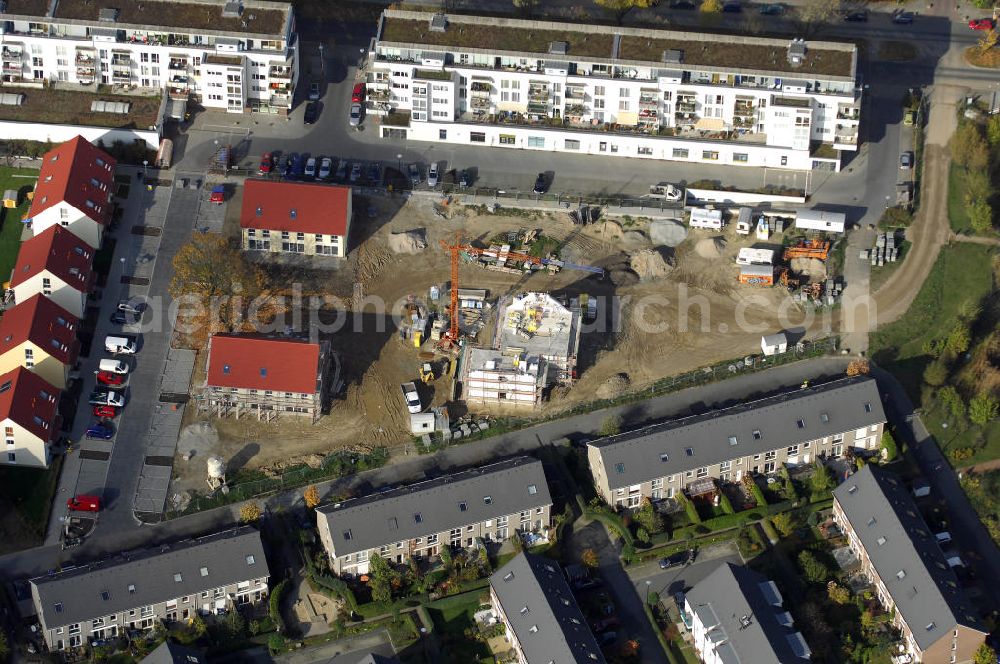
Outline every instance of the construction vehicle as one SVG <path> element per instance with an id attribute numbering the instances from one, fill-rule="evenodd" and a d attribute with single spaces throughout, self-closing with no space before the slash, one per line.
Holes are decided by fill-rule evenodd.
<path id="1" fill-rule="evenodd" d="M 432 364 L 429 362 L 423 362 L 419 368 L 419 373 L 420 379 L 423 383 L 428 384 L 434 381 L 436 378 Z"/>
<path id="2" fill-rule="evenodd" d="M 828 258 L 831 245 L 829 241 L 813 240 L 799 240 L 796 244 L 786 248 L 783 255 L 784 260 L 787 261 L 797 258 L 807 258 L 818 259 L 825 262 Z"/>
<path id="3" fill-rule="evenodd" d="M 778 269 L 778 280 L 781 285 L 787 288 L 795 288 L 799 286 L 801 282 L 799 278 L 793 275 L 793 274 L 788 268 L 782 267 Z"/>

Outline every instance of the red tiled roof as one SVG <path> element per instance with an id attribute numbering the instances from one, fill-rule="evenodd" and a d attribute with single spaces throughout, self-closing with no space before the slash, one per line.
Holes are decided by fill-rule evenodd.
<path id="1" fill-rule="evenodd" d="M 329 235 L 346 236 L 350 220 L 348 216 L 351 192 L 349 187 L 319 184 L 286 182 L 274 180 L 246 179 L 244 187 L 241 215 L 241 228 L 247 228 Z"/>
<path id="2" fill-rule="evenodd" d="M 18 367 L 10 372 L 0 375 L 0 420 L 10 419 L 45 441 L 51 440 L 58 427 L 58 418 L 57 411 L 60 391 L 39 376 L 22 367 Z"/>
<path id="3" fill-rule="evenodd" d="M 43 271 L 47 271 L 64 282 L 82 292 L 87 292 L 91 280 L 94 249 L 80 239 L 73 233 L 60 226 L 52 226 L 36 236 L 22 243 L 11 279 L 11 286 L 15 287 Z"/>
<path id="4" fill-rule="evenodd" d="M 218 334 L 211 337 L 209 347 L 207 385 L 213 386 L 314 394 L 316 390 L 319 370 L 320 344 L 293 339 L 265 337 L 256 335 L 232 335 Z"/>
<path id="5" fill-rule="evenodd" d="M 104 225 L 109 221 L 111 213 L 110 197 L 114 190 L 113 180 L 116 161 L 80 135 L 48 151 L 44 156 L 28 216 L 33 217 L 64 200 L 98 223 Z"/>
<path id="6" fill-rule="evenodd" d="M 74 365 L 77 359 L 80 345 L 76 335 L 79 325 L 79 320 L 46 296 L 37 294 L 7 310 L 0 319 L 0 356 L 29 340 L 65 365 Z"/>

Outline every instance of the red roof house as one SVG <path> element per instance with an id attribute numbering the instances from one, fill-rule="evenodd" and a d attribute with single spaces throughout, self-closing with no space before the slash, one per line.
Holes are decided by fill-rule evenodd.
<path id="1" fill-rule="evenodd" d="M 69 372 L 77 362 L 80 346 L 77 334 L 79 319 L 42 294 L 36 294 L 6 311 L 0 321 L 0 371 L 7 371 L 16 366 L 26 366 L 60 389 L 65 387 Z"/>
<path id="2" fill-rule="evenodd" d="M 50 297 L 76 317 L 82 317 L 88 292 L 92 283 L 93 271 L 94 249 L 71 232 L 56 225 L 22 243 L 10 282 L 16 301 L 24 301 L 36 293 L 41 293 Z"/>
<path id="3" fill-rule="evenodd" d="M 348 235 L 352 214 L 352 197 L 350 187 L 312 183 L 303 183 L 264 179 L 247 179 L 244 186 L 240 221 L 242 230 L 244 250 L 282 251 L 314 255 L 346 256 Z"/>
<path id="4" fill-rule="evenodd" d="M 326 358 L 322 344 L 295 339 L 257 335 L 215 334 L 209 341 L 207 365 L 207 386 L 214 387 L 306 394 L 313 394 L 320 391 L 320 378 Z"/>
<path id="5" fill-rule="evenodd" d="M 43 467 L 48 466 L 50 459 L 48 446 L 61 426 L 58 412 L 59 390 L 31 371 L 19 367 L 0 375 L 0 419 L 7 430 L 6 439 L 8 443 L 0 456 L 0 463 L 13 465 Z"/>

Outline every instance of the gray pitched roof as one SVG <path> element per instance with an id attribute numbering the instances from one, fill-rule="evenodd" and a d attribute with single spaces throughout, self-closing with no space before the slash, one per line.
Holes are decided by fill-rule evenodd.
<path id="1" fill-rule="evenodd" d="M 551 559 L 522 552 L 490 577 L 490 584 L 522 649 L 527 664 L 573 663 L 586 664 L 600 664 L 606 661 L 557 563 Z"/>
<path id="2" fill-rule="evenodd" d="M 44 616 L 44 625 L 49 628 L 81 622 L 141 606 L 149 605 L 242 581 L 270 576 L 259 532 L 251 527 L 242 527 L 196 539 L 144 550 L 125 556 L 85 565 L 47 576 L 36 577 L 30 581 L 37 591 L 39 613 Z"/>
<path id="3" fill-rule="evenodd" d="M 398 664 L 399 660 L 394 657 L 390 658 L 376 653 L 369 653 L 361 658 L 356 664 Z"/>
<path id="4" fill-rule="evenodd" d="M 202 651 L 177 644 L 169 641 L 165 641 L 148 655 L 141 660 L 141 664 L 207 664 L 207 659 Z"/>
<path id="5" fill-rule="evenodd" d="M 931 531 L 920 514 L 904 483 L 893 473 L 868 465 L 834 489 L 834 495 L 900 614 L 908 624 L 919 647 L 923 650 L 950 633 L 959 624 L 975 629 L 982 629 Z"/>
<path id="6" fill-rule="evenodd" d="M 866 378 L 848 378 L 742 404 L 737 406 L 647 427 L 591 442 L 601 456 L 610 488 L 615 489 L 749 455 L 756 454 L 857 429 L 886 421 L 875 379 Z"/>
<path id="7" fill-rule="evenodd" d="M 317 519 L 327 519 L 336 555 L 344 555 L 488 520 L 552 503 L 541 462 L 531 457 L 518 457 L 513 459 L 414 484 L 383 493 L 378 493 L 317 508 Z"/>
<path id="8" fill-rule="evenodd" d="M 773 582 L 762 575 L 745 567 L 725 563 L 720 565 L 686 594 L 687 603 L 710 632 L 713 642 L 722 644 L 716 648 L 723 662 L 771 662 L 783 664 L 809 662 L 808 647 L 793 625 L 791 617 L 781 605 L 781 596 Z"/>

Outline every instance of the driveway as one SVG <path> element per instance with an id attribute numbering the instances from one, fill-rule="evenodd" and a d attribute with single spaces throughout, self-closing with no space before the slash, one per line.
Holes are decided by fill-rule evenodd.
<path id="1" fill-rule="evenodd" d="M 679 592 L 685 592 L 710 574 L 721 565 L 727 563 L 743 566 L 743 561 L 738 552 L 735 542 L 727 541 L 699 550 L 695 562 L 690 565 L 664 570 L 660 570 L 658 560 L 628 568 L 628 575 L 632 581 L 636 592 L 643 596 L 648 592 L 657 593 L 664 604 L 668 605 L 674 595 Z"/>

